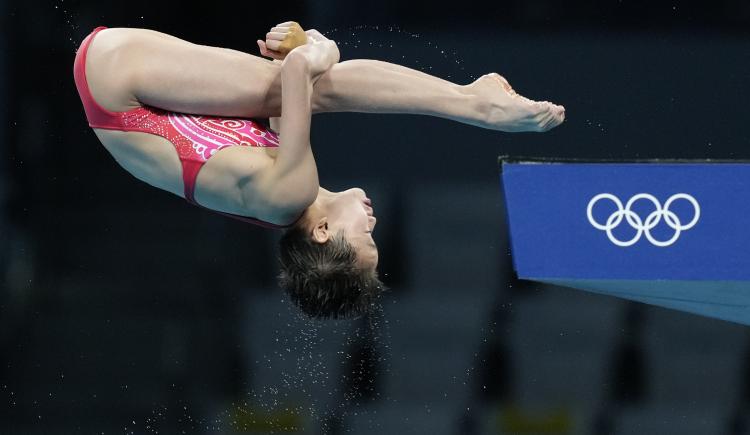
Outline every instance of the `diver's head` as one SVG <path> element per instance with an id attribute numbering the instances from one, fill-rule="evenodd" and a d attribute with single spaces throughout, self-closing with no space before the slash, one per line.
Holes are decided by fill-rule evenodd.
<path id="1" fill-rule="evenodd" d="M 376 222 L 370 202 L 362 189 L 354 188 L 340 192 L 331 192 L 320 187 L 316 200 L 307 208 L 299 221 L 291 228 L 286 231 L 280 240 L 281 273 L 279 277 L 279 284 L 290 296 L 291 301 L 312 318 L 346 318 L 355 317 L 367 311 L 385 288 L 377 276 L 378 251 L 372 235 Z"/>

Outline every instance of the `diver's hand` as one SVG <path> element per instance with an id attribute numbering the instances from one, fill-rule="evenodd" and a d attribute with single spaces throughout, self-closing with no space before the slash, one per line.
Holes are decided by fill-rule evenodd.
<path id="1" fill-rule="evenodd" d="M 307 33 L 303 30 L 299 24 L 293 21 L 289 21 L 275 25 L 266 35 L 266 40 L 256 40 L 262 55 L 277 60 L 282 60 L 295 48 L 310 42 Z"/>
<path id="2" fill-rule="evenodd" d="M 324 48 L 327 53 L 329 64 L 323 71 L 327 70 L 334 64 L 339 62 L 340 58 L 340 53 L 336 43 L 325 36 L 315 29 L 306 30 L 305 32 L 308 41 L 306 45 L 318 45 Z"/>
<path id="3" fill-rule="evenodd" d="M 261 55 L 267 57 L 271 58 L 275 60 L 283 60 L 286 56 L 286 54 L 281 53 L 277 51 L 268 49 L 266 42 L 260 40 L 256 40 L 259 47 Z"/>
<path id="4" fill-rule="evenodd" d="M 287 57 L 285 61 L 291 56 L 302 57 L 309 68 L 310 74 L 314 82 L 321 75 L 339 61 L 340 57 L 339 49 L 335 41 L 326 39 L 322 41 L 314 41 L 298 47 L 292 50 Z"/>
<path id="5" fill-rule="evenodd" d="M 306 34 L 308 41 L 308 43 L 320 42 L 329 41 L 329 38 L 325 37 L 325 36 L 315 29 L 310 29 L 304 32 Z"/>

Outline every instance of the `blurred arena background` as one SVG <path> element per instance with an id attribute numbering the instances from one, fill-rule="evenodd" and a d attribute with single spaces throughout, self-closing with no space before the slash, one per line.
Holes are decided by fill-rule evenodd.
<path id="1" fill-rule="evenodd" d="M 453 3 L 380 1 L 188 2 L 0 1 L 0 120 L 0 312 L 0 434 L 220 433 L 407 434 L 749 434 L 750 373 L 749 334 L 743 326 L 586 293 L 514 280 L 497 164 L 497 155 L 629 158 L 750 158 L 747 102 L 750 98 L 750 3 L 741 0 L 652 2 L 519 0 Z M 355 114 L 315 115 L 312 142 L 324 188 L 363 187 L 377 207 L 381 278 L 391 287 L 381 312 L 360 321 L 311 323 L 299 318 L 275 286 L 275 233 L 242 224 L 188 205 L 181 199 L 141 183 L 118 167 L 90 130 L 73 83 L 72 64 L 78 43 L 97 25 L 153 28 L 194 42 L 257 53 L 256 41 L 273 25 L 291 18 L 338 41 L 342 59 L 372 58 L 397 62 L 462 84 L 493 70 L 505 76 L 520 94 L 566 105 L 568 122 L 547 134 L 503 134 L 427 117 Z"/>

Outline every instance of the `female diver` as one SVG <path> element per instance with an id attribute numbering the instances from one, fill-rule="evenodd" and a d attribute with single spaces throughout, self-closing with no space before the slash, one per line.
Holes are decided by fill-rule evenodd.
<path id="1" fill-rule="evenodd" d="M 460 85 L 402 66 L 374 60 L 360 59 L 340 62 L 337 44 L 314 30 L 302 31 L 295 22 L 286 22 L 273 27 L 264 41 L 257 40 L 261 53 L 274 61 L 233 50 L 196 44 L 148 29 L 96 27 L 82 42 L 74 60 L 74 78 L 90 127 L 115 160 L 136 178 L 226 216 L 270 228 L 286 229 L 280 241 L 281 272 L 279 282 L 294 304 L 311 317 L 354 317 L 368 310 L 385 287 L 377 275 L 378 250 L 371 235 L 376 223 L 371 202 L 360 188 L 333 193 L 321 187 L 309 139 L 312 113 L 330 112 L 404 113 L 430 115 L 504 132 L 547 131 L 564 121 L 564 107 L 547 102 L 534 102 L 515 93 L 506 80 L 497 74 L 488 74 L 467 85 Z M 295 47 L 285 47 L 290 37 L 303 31 L 306 40 Z M 268 128 L 262 120 L 250 118 L 270 118 Z"/>

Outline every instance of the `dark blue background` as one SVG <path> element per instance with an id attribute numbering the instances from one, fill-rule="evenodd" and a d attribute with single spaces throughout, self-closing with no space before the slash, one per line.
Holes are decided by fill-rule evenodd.
<path id="1" fill-rule="evenodd" d="M 0 226 L 0 434 L 121 433 L 240 433 L 255 419 L 255 433 L 269 433 L 267 410 L 301 409 L 311 433 L 438 434 L 516 433 L 556 421 L 558 433 L 614 433 L 747 434 L 750 403 L 750 341 L 746 328 L 726 322 L 517 279 L 512 272 L 497 155 L 626 159 L 647 158 L 750 159 L 747 102 L 750 98 L 750 4 L 745 0 L 651 2 L 624 0 L 592 1 L 516 0 L 453 3 L 378 1 L 209 2 L 39 0 L 0 2 Z M 504 134 L 428 117 L 329 113 L 313 118 L 312 143 L 323 186 L 334 190 L 357 186 L 364 188 L 377 207 L 381 278 L 390 288 L 382 313 L 367 321 L 310 324 L 296 318 L 276 286 L 275 233 L 220 217 L 136 180 L 117 165 L 89 129 L 71 75 L 77 45 L 96 25 L 152 28 L 193 42 L 257 53 L 255 41 L 273 25 L 291 18 L 338 41 L 342 59 L 371 58 L 395 62 L 463 84 L 487 72 L 502 73 L 520 94 L 565 105 L 567 122 L 546 134 Z M 715 229 L 710 198 L 700 224 L 682 235 L 677 245 L 704 242 L 694 253 L 706 257 L 717 251 L 704 231 Z M 738 263 L 713 261 L 694 265 L 695 277 Z M 604 233 L 587 228 L 592 246 L 613 250 Z M 624 252 L 654 255 L 661 252 L 642 243 Z M 539 249 L 534 254 L 552 263 L 567 259 Z M 634 186 L 613 186 L 623 198 L 637 191 Z M 748 210 L 742 198 L 734 198 L 737 209 Z M 535 199 L 527 191 L 520 204 Z"/>

